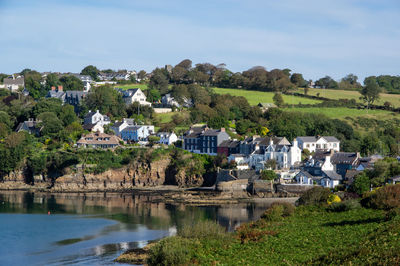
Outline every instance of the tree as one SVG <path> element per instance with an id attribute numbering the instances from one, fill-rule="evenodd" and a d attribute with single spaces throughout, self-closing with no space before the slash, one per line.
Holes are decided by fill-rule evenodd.
<path id="1" fill-rule="evenodd" d="M 262 170 L 260 176 L 262 180 L 275 180 L 277 177 L 276 173 L 272 170 Z"/>
<path id="2" fill-rule="evenodd" d="M 98 80 L 98 74 L 100 73 L 99 69 L 96 69 L 98 68 L 92 65 L 88 65 L 90 66 L 87 66 L 83 69 L 82 70 L 80 74 L 83 75 L 87 75 L 91 76 L 93 80 Z"/>
<path id="3" fill-rule="evenodd" d="M 295 74 L 292 74 L 290 79 L 292 83 L 299 87 L 306 87 L 307 83 L 304 79 L 302 74 L 298 73 L 293 73 Z"/>
<path id="4" fill-rule="evenodd" d="M 370 179 L 367 175 L 366 172 L 362 172 L 361 174 L 357 175 L 352 185 L 352 187 L 353 191 L 360 195 L 361 195 L 364 193 L 369 191 L 370 189 L 371 184 Z"/>
<path id="5" fill-rule="evenodd" d="M 103 114 L 108 114 L 114 117 L 123 117 L 126 115 L 125 108 L 125 103 L 120 93 L 119 93 L 111 86 L 107 85 L 105 86 L 101 86 L 93 88 L 87 96 L 84 101 L 85 104 L 89 110 L 99 110 Z"/>
<path id="6" fill-rule="evenodd" d="M 326 76 L 316 81 L 315 84 L 316 85 L 326 89 L 327 88 L 337 89 L 338 87 L 338 85 L 336 81 L 334 80 L 329 76 Z"/>
<path id="7" fill-rule="evenodd" d="M 220 116 L 216 116 L 218 117 L 212 117 L 207 123 L 207 125 L 211 128 L 217 129 L 224 128 L 228 127 L 229 122 L 227 120 Z"/>
<path id="8" fill-rule="evenodd" d="M 141 69 L 137 75 L 137 79 L 141 81 L 146 78 L 146 71 L 142 70 Z"/>
<path id="9" fill-rule="evenodd" d="M 146 97 L 147 95 L 147 100 L 151 102 L 156 102 L 160 100 L 161 99 L 161 95 L 159 91 L 155 89 L 150 89 L 145 92 L 147 94 Z"/>
<path id="10" fill-rule="evenodd" d="M 46 76 L 46 90 L 50 90 L 52 86 L 56 87 L 61 84 L 57 75 L 53 73 L 51 73 Z"/>
<path id="11" fill-rule="evenodd" d="M 284 105 L 284 101 L 282 96 L 281 93 L 275 93 L 273 99 L 274 103 L 279 107 L 282 107 Z"/>
<path id="12" fill-rule="evenodd" d="M 74 107 L 68 104 L 67 104 L 63 106 L 59 117 L 61 121 L 62 121 L 64 126 L 67 126 L 74 122 L 78 119 L 74 111 Z"/>
<path id="13" fill-rule="evenodd" d="M 148 139 L 150 146 L 152 146 L 156 143 L 160 141 L 160 137 L 156 136 L 149 136 Z"/>
<path id="14" fill-rule="evenodd" d="M 364 82 L 365 86 L 363 88 L 360 92 L 361 96 L 362 94 L 362 98 L 367 104 L 367 110 L 369 107 L 369 105 L 373 104 L 375 101 L 379 99 L 379 94 L 380 96 L 381 89 L 376 82 L 375 83 L 372 79 L 368 79 L 366 78 Z"/>
<path id="15" fill-rule="evenodd" d="M 188 71 L 192 68 L 192 61 L 189 59 L 185 59 L 178 64 L 176 65 L 183 68 Z"/>
<path id="16" fill-rule="evenodd" d="M 36 71 L 28 71 L 30 72 L 25 72 L 25 87 L 29 92 L 32 97 L 36 99 L 43 97 L 47 94 L 47 90 L 46 89 L 41 83 L 42 78 L 41 74 Z"/>
<path id="17" fill-rule="evenodd" d="M 41 122 L 40 124 L 42 127 L 41 133 L 46 136 L 54 136 L 60 132 L 63 128 L 63 124 L 62 123 L 53 112 L 44 112 L 39 115 L 38 118 Z"/>
<path id="18" fill-rule="evenodd" d="M 39 100 L 39 101 L 33 108 L 32 113 L 34 117 L 36 117 L 40 114 L 46 112 L 51 112 L 55 114 L 57 116 L 61 113 L 62 107 L 62 103 L 60 99 L 54 98 L 46 98 Z"/>
<path id="19" fill-rule="evenodd" d="M 168 80 L 167 76 L 162 69 L 156 68 L 153 72 L 153 74 L 150 79 L 149 84 L 149 88 L 152 89 L 156 89 L 160 91 L 161 95 L 163 95 L 167 93 L 169 89 L 168 86 Z"/>
<path id="20" fill-rule="evenodd" d="M 64 88 L 64 90 L 81 91 L 84 89 L 84 85 L 82 81 L 78 78 L 74 76 L 66 75 L 67 76 L 62 76 L 60 79 L 60 81 Z"/>

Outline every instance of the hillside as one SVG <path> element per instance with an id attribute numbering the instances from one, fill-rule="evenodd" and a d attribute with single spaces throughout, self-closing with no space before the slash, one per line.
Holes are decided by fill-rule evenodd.
<path id="1" fill-rule="evenodd" d="M 363 101 L 359 99 L 361 95 L 358 91 L 343 90 L 325 89 L 318 89 L 310 88 L 308 92 L 308 95 L 318 96 L 317 95 L 318 92 L 320 97 L 321 97 L 338 100 L 336 99 L 354 99 L 358 102 L 362 102 Z M 380 95 L 380 99 L 375 103 L 378 105 L 382 105 L 387 101 L 391 103 L 394 107 L 400 107 L 400 95 L 398 94 L 393 94 L 381 93 Z M 304 89 L 299 87 L 298 92 L 300 93 L 304 93 Z"/>
<path id="2" fill-rule="evenodd" d="M 218 94 L 229 94 L 233 96 L 241 96 L 245 97 L 248 101 L 250 105 L 256 105 L 261 102 L 262 103 L 273 103 L 273 99 L 274 93 L 272 92 L 268 92 L 256 91 L 240 89 L 234 89 L 222 88 L 212 87 L 213 91 Z M 283 98 L 286 104 L 314 104 L 319 103 L 322 101 L 305 98 L 295 96 L 283 95 Z"/>

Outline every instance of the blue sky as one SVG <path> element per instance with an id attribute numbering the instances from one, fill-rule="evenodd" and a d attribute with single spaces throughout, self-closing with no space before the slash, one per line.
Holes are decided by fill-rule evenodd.
<path id="1" fill-rule="evenodd" d="M 316 79 L 328 74 L 337 80 L 349 73 L 354 73 L 362 79 L 366 76 L 383 74 L 400 75 L 400 0 L 249 0 L 245 1 L 233 0 L 148 0 L 50 0 L 0 0 L 0 72 L 11 73 L 27 68 L 43 71 L 78 72 L 87 65 L 92 64 L 101 69 L 130 69 L 151 71 L 154 67 L 178 63 L 187 57 L 195 63 L 209 62 L 215 64 L 224 63 L 233 71 L 242 71 L 258 64 L 269 70 L 276 68 L 288 68 L 295 72 L 303 73 L 306 79 Z"/>

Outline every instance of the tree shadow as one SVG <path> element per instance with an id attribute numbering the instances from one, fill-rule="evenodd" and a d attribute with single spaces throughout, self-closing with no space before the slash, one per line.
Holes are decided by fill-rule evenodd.
<path id="1" fill-rule="evenodd" d="M 354 225 L 358 225 L 372 223 L 379 223 L 384 221 L 384 218 L 367 218 L 369 219 L 359 220 L 353 220 L 351 221 L 347 220 L 339 222 L 332 222 L 323 224 L 323 226 L 337 226 Z"/>

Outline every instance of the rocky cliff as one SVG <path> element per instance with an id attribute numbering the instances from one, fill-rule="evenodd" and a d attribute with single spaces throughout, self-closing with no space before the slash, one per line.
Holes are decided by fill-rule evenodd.
<path id="1" fill-rule="evenodd" d="M 3 177 L 3 182 L 0 182 L 0 189 L 26 189 L 30 188 L 47 189 L 51 191 L 116 191 L 127 190 L 140 187 L 146 187 L 166 185 L 177 185 L 181 187 L 190 187 L 201 186 L 203 183 L 203 177 L 193 174 L 188 174 L 184 167 L 180 169 L 174 169 L 170 157 L 166 157 L 153 162 L 135 162 L 119 169 L 111 169 L 104 172 L 96 174 L 92 172 L 90 167 L 82 165 L 77 165 L 68 169 L 60 176 L 50 174 L 47 176 L 34 176 L 33 179 L 28 177 L 28 174 L 23 171 L 13 172 L 8 175 Z M 32 184 L 28 184 L 27 180 L 33 180 Z"/>

